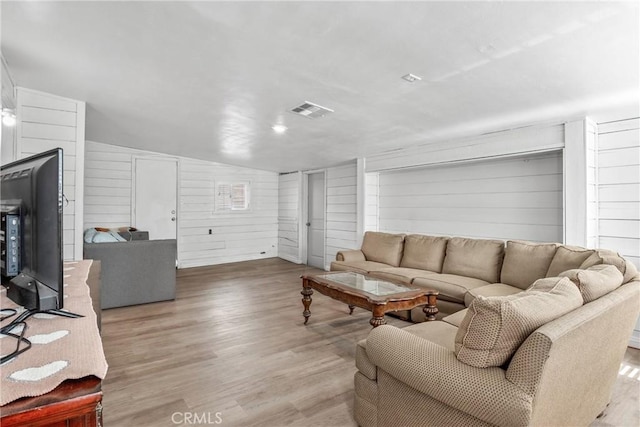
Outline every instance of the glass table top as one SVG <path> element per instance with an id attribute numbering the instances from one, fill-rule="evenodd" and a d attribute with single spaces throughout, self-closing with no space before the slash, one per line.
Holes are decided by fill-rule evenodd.
<path id="1" fill-rule="evenodd" d="M 401 285 L 392 283 L 382 280 L 364 276 L 360 274 L 352 272 L 345 272 L 341 273 L 321 274 L 315 277 L 325 280 L 331 281 L 356 289 L 378 296 L 382 296 L 416 290 L 420 290 L 420 288 Z"/>

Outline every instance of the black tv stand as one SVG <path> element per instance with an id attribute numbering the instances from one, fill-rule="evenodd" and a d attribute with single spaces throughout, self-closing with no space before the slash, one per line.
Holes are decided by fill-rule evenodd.
<path id="1" fill-rule="evenodd" d="M 13 324 L 24 321 L 28 318 L 36 314 L 48 314 L 71 318 L 78 318 L 85 317 L 82 315 L 57 309 L 42 310 L 34 309 L 30 309 L 22 312 L 19 316 L 12 320 L 11 324 Z"/>

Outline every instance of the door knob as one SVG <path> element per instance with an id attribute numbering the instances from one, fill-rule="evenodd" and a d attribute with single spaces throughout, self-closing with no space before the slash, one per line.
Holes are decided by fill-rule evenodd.
<path id="1" fill-rule="evenodd" d="M 176 217 L 172 217 L 171 220 L 172 221 L 176 221 Z"/>
<path id="2" fill-rule="evenodd" d="M 306 226 L 310 226 L 311 224 L 312 223 L 308 222 L 307 221 Z"/>

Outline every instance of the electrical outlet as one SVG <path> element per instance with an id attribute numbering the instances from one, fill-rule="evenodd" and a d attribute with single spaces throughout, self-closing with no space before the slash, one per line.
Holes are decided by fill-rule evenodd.
<path id="1" fill-rule="evenodd" d="M 208 232 L 209 235 L 212 235 L 212 229 L 209 229 Z"/>

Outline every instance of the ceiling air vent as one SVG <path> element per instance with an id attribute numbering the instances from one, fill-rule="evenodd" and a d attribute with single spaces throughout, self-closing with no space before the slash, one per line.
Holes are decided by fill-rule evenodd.
<path id="1" fill-rule="evenodd" d="M 290 111 L 299 115 L 312 119 L 321 117 L 326 115 L 326 114 L 334 112 L 334 111 L 328 108 L 306 101 L 304 103 L 291 109 Z"/>

